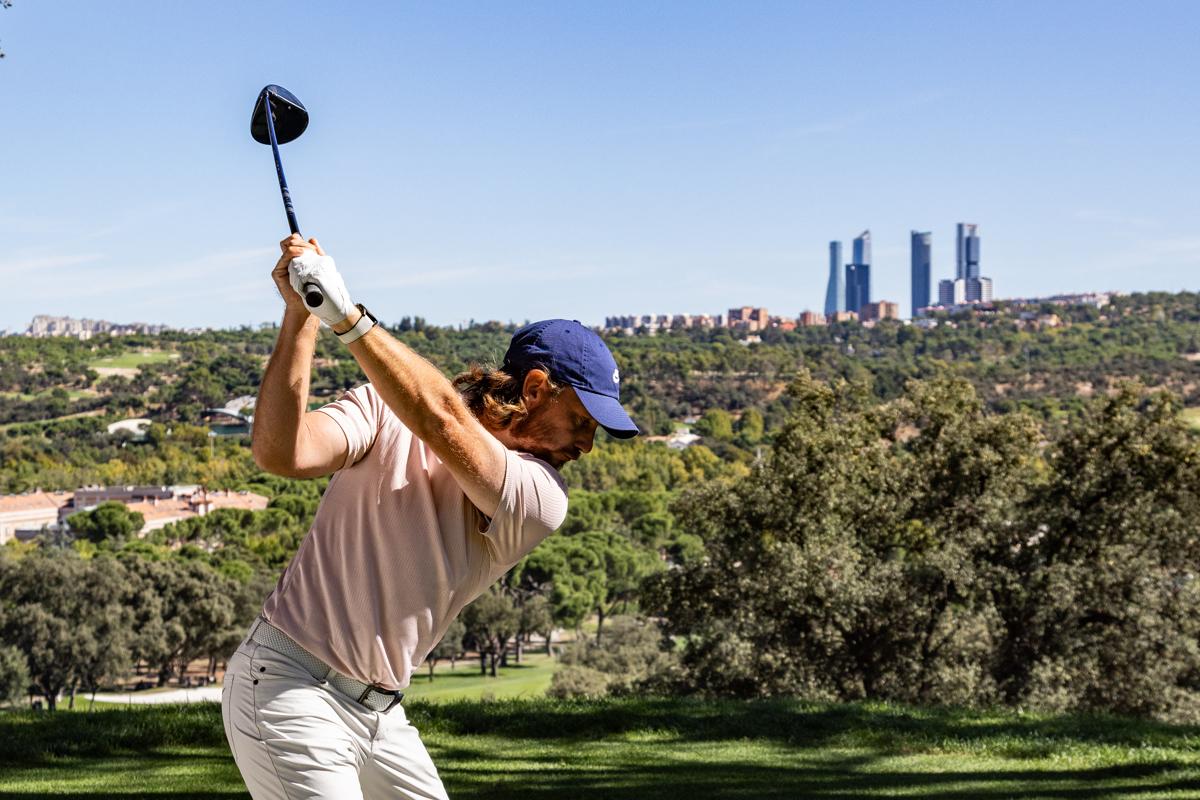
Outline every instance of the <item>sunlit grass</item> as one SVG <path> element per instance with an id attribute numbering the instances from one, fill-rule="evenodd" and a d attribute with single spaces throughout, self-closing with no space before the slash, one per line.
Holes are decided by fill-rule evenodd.
<path id="1" fill-rule="evenodd" d="M 478 659 L 460 660 L 452 671 L 448 661 L 438 662 L 432 683 L 428 678 L 428 669 L 423 669 L 414 676 L 406 692 L 406 698 L 436 702 L 458 700 L 533 698 L 544 696 L 557 664 L 553 658 L 542 653 L 531 654 L 525 653 L 522 664 L 518 665 L 510 659 L 510 666 L 499 669 L 497 677 L 481 675 Z"/>
<path id="2" fill-rule="evenodd" d="M 157 350 L 143 350 L 139 351 L 129 351 L 116 356 L 111 356 L 97 359 L 88 364 L 93 368 L 117 368 L 130 369 L 153 363 L 162 363 L 178 358 L 178 353 Z"/>
<path id="3" fill-rule="evenodd" d="M 604 800 L 626 798 L 701 800 L 890 797 L 983 798 L 1038 797 L 1097 797 L 1180 798 L 1200 796 L 1200 729 L 1104 716 L 1064 716 L 906 708 L 881 704 L 810 704 L 793 701 L 760 702 L 620 699 L 572 703 L 547 699 L 485 702 L 405 703 L 437 763 L 452 798 Z M 0 797 L 247 797 L 225 744 L 216 703 L 65 714 L 0 714 Z"/>

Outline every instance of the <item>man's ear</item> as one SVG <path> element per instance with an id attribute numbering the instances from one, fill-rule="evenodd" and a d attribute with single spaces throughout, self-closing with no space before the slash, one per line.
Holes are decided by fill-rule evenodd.
<path id="1" fill-rule="evenodd" d="M 539 368 L 533 368 L 528 371 L 523 382 L 522 395 L 528 410 L 535 408 L 548 400 L 551 396 L 549 375 L 546 371 Z"/>

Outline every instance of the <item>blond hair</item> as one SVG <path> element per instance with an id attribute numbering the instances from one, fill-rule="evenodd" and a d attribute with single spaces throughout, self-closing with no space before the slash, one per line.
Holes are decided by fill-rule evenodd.
<path id="1" fill-rule="evenodd" d="M 487 428 L 505 430 L 517 425 L 530 414 L 523 396 L 523 385 L 527 372 L 519 376 L 501 369 L 474 364 L 466 371 L 455 377 L 452 382 L 472 412 Z M 557 384 L 548 378 L 548 386 L 552 396 L 559 394 L 565 387 Z"/>

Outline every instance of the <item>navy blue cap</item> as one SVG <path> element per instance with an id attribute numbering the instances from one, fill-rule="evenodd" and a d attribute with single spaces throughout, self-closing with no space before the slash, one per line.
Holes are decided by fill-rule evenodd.
<path id="1" fill-rule="evenodd" d="M 617 438 L 631 438 L 639 433 L 639 429 L 622 407 L 619 398 L 620 374 L 613 356 L 599 335 L 576 321 L 553 319 L 532 323 L 521 328 L 513 336 L 504 358 L 504 370 L 521 377 L 531 368 L 539 367 L 548 371 L 552 379 L 571 386 L 590 415 L 611 435 Z"/>

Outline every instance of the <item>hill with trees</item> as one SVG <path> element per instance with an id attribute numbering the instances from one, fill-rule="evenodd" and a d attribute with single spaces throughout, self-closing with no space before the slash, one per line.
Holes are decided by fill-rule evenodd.
<path id="1" fill-rule="evenodd" d="M 758 340 L 727 330 L 608 337 L 623 374 L 623 396 L 650 435 L 627 443 L 601 436 L 593 453 L 564 469 L 572 498 L 566 524 L 465 612 L 456 639 L 438 650 L 438 660 L 475 652 L 490 673 L 557 629 L 576 632 L 552 691 L 564 697 L 648 691 L 743 696 L 779 695 L 1117 711 L 1183 719 L 1200 718 L 1199 550 L 1200 446 L 1183 413 L 1200 399 L 1200 295 L 1117 296 L 1107 307 L 1004 308 L 939 317 L 931 328 L 887 322 L 763 332 Z M 200 484 L 211 489 L 249 490 L 271 498 L 266 511 L 219 510 L 136 537 L 141 522 L 107 506 L 74 518 L 70 534 L 8 545 L 0 556 L 0 686 L 22 667 L 46 698 L 92 688 L 139 663 L 165 683 L 195 658 L 209 658 L 211 673 L 239 639 L 307 531 L 326 481 L 293 481 L 265 474 L 253 463 L 245 436 L 212 436 L 205 413 L 254 391 L 278 330 L 265 328 L 92 339 L 0 338 L 0 493 L 128 484 Z M 503 353 L 514 326 L 489 323 L 454 331 L 406 318 L 391 330 L 449 374 Z M 319 342 L 309 405 L 318 406 L 363 380 L 357 366 L 332 336 Z M 142 434 L 107 430 L 110 423 L 136 416 L 151 420 Z M 683 426 L 701 438 L 685 448 L 665 437 Z"/>

